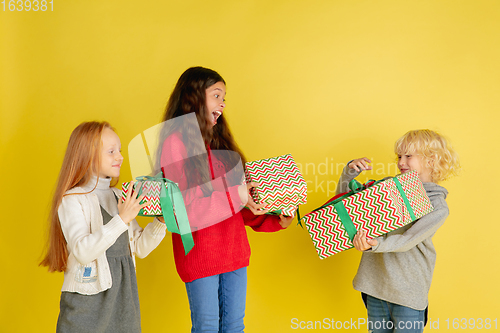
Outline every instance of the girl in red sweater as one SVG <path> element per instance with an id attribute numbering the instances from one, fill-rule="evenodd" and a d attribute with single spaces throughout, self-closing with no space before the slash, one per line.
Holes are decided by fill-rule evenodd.
<path id="1" fill-rule="evenodd" d="M 201 67 L 193 67 L 185 71 L 179 79 L 170 97 L 164 114 L 158 153 L 159 161 L 164 177 L 178 183 L 183 195 L 195 245 L 189 253 L 185 255 L 180 235 L 172 233 L 175 263 L 180 278 L 185 282 L 191 311 L 192 332 L 243 332 L 246 296 L 247 273 L 246 268 L 249 264 L 250 250 L 245 225 L 257 231 L 272 232 L 287 228 L 294 217 L 263 215 L 267 212 L 254 202 L 248 191 L 259 184 L 252 183 L 243 185 L 245 157 L 235 142 L 224 116 L 226 87 L 223 78 L 215 71 Z"/>

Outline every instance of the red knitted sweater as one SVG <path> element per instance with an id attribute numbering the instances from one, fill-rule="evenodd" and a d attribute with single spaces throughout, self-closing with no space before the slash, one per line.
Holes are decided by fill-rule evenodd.
<path id="1" fill-rule="evenodd" d="M 188 156 L 181 134 L 177 132 L 171 135 L 164 141 L 162 149 L 161 162 L 164 177 L 178 183 L 183 195 L 190 224 L 192 229 L 195 247 L 185 256 L 180 235 L 173 233 L 172 238 L 174 255 L 177 271 L 183 282 L 190 282 L 196 279 L 232 271 L 248 266 L 251 251 L 246 232 L 245 225 L 252 227 L 255 231 L 270 232 L 281 230 L 280 220 L 278 216 L 264 215 L 257 216 L 247 209 L 240 210 L 241 202 L 237 191 L 238 186 L 226 187 L 222 178 L 225 173 L 224 166 L 211 151 L 207 146 L 208 159 L 212 180 L 213 191 L 209 196 L 205 196 L 200 187 L 188 188 L 186 169 L 184 163 Z"/>

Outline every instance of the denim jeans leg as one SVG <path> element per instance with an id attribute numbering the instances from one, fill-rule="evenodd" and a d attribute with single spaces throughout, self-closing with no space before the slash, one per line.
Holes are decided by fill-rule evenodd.
<path id="1" fill-rule="evenodd" d="M 369 295 L 367 295 L 367 301 L 369 328 L 370 332 L 377 333 L 387 333 L 391 332 L 398 333 L 422 333 L 424 328 L 424 316 L 425 310 L 417 310 L 404 306 L 384 301 Z"/>
<path id="2" fill-rule="evenodd" d="M 390 309 L 387 302 L 374 297 L 368 295 L 367 298 L 368 325 L 369 332 L 376 333 L 393 333 L 394 324 L 391 319 Z"/>
<path id="3" fill-rule="evenodd" d="M 395 324 L 395 328 L 394 332 L 399 333 L 422 333 L 424 329 L 424 314 L 425 310 L 416 310 L 411 308 L 396 304 L 392 304 L 392 317 Z"/>
<path id="4" fill-rule="evenodd" d="M 220 314 L 219 332 L 224 333 L 239 333 L 244 332 L 244 321 L 246 300 L 247 278 L 247 268 L 244 267 L 234 271 L 220 274 L 219 300 Z"/>
<path id="5" fill-rule="evenodd" d="M 219 330 L 219 299 L 218 295 L 219 285 L 219 275 L 216 275 L 194 280 L 185 284 L 191 312 L 192 333 L 207 332 L 217 333 Z"/>

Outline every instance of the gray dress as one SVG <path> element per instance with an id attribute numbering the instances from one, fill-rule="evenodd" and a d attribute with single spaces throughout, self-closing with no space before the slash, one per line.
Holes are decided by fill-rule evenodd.
<path id="1" fill-rule="evenodd" d="M 140 312 L 137 283 L 134 264 L 131 256 L 127 232 L 124 232 L 106 252 L 112 279 L 112 288 L 94 295 L 84 295 L 72 292 L 61 292 L 60 311 L 56 333 L 82 333 L 86 332 L 103 333 L 141 332 L 140 319 Z M 101 206 L 101 211 L 103 218 L 103 224 L 108 223 L 112 218 Z"/>

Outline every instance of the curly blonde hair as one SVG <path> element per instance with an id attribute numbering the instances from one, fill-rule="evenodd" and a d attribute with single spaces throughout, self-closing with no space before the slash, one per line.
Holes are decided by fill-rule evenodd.
<path id="1" fill-rule="evenodd" d="M 422 156 L 426 164 L 431 170 L 431 180 L 436 183 L 447 179 L 459 173 L 461 168 L 458 155 L 443 136 L 432 130 L 424 129 L 422 130 L 413 130 L 408 132 L 396 141 L 394 148 L 396 155 L 400 155 L 417 154 Z"/>

